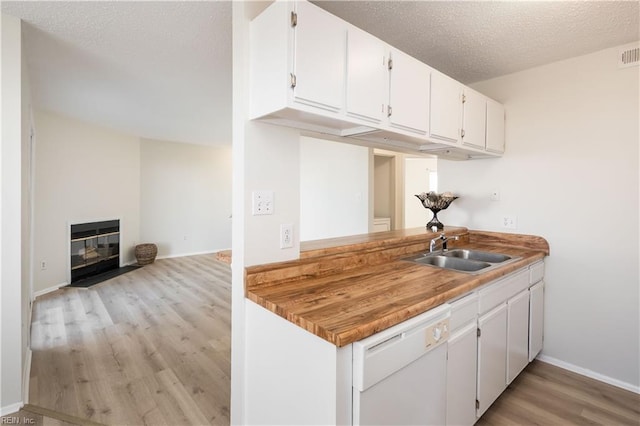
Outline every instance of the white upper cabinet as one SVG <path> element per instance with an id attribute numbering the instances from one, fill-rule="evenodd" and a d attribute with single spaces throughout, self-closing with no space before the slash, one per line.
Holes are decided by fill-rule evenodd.
<path id="1" fill-rule="evenodd" d="M 439 72 L 435 71 L 431 73 L 431 95 L 430 136 L 435 139 L 456 143 L 460 142 L 460 137 L 462 121 L 462 92 L 463 86 L 455 80 Z"/>
<path id="2" fill-rule="evenodd" d="M 294 60 L 292 72 L 295 78 L 293 94 L 295 101 L 335 111 L 341 111 L 344 102 L 346 48 L 346 24 L 327 12 L 307 2 L 297 2 L 295 12 L 297 16 L 294 22 Z"/>
<path id="3" fill-rule="evenodd" d="M 389 107 L 387 112 L 390 126 L 425 135 L 428 131 L 429 121 L 429 79 L 431 68 L 408 55 L 396 49 L 392 49 L 390 56 L 389 73 L 390 77 L 389 90 Z"/>
<path id="4" fill-rule="evenodd" d="M 462 136 L 462 141 L 464 145 L 472 146 L 481 149 L 485 149 L 486 125 L 486 110 L 487 98 L 472 89 L 464 88 L 463 97 L 463 113 Z"/>
<path id="5" fill-rule="evenodd" d="M 378 123 L 384 119 L 388 95 L 386 45 L 375 37 L 355 27 L 349 27 L 347 34 L 347 66 L 346 111 L 348 115 Z"/>
<path id="6" fill-rule="evenodd" d="M 274 2 L 252 20 L 250 27 L 249 92 L 249 117 L 260 121 L 341 137 L 346 142 L 361 144 L 365 141 L 368 146 L 413 154 L 422 153 L 460 159 L 498 157 L 504 150 L 504 113 L 500 105 L 492 101 L 487 112 L 480 112 L 483 97 L 474 91 L 464 108 L 462 102 L 463 85 L 368 33 L 304 0 Z M 484 116 L 487 128 L 479 129 Z"/>
<path id="7" fill-rule="evenodd" d="M 492 152 L 499 153 L 503 153 L 505 149 L 505 113 L 504 106 L 495 101 L 488 99 L 487 102 L 487 112 L 486 135 L 486 150 Z"/>

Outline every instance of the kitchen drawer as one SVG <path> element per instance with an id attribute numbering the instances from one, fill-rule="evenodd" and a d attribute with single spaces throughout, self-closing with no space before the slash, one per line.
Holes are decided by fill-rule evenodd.
<path id="1" fill-rule="evenodd" d="M 455 332 L 456 330 L 470 322 L 476 320 L 478 312 L 478 294 L 474 292 L 463 297 L 451 303 L 450 302 L 451 308 L 450 329 L 451 333 Z"/>
<path id="2" fill-rule="evenodd" d="M 544 263 L 545 262 L 541 261 L 530 266 L 530 278 L 529 282 L 530 284 L 534 284 L 542 280 L 544 276 Z"/>
<path id="3" fill-rule="evenodd" d="M 527 268 L 506 277 L 491 284 L 478 292 L 478 311 L 481 315 L 520 292 L 528 288 L 529 284 L 529 269 Z"/>

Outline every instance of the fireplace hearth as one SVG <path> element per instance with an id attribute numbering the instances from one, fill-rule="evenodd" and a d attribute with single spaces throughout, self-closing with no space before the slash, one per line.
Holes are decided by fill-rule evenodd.
<path id="1" fill-rule="evenodd" d="M 71 275 L 71 283 L 120 267 L 120 228 L 119 220 L 109 220 L 107 221 L 76 224 L 71 225 L 70 257 Z"/>

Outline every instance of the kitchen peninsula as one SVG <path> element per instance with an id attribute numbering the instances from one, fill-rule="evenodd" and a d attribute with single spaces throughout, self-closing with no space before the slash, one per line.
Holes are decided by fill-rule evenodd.
<path id="1" fill-rule="evenodd" d="M 529 291 L 530 276 L 542 276 L 544 257 L 550 253 L 548 243 L 541 237 L 524 235 L 475 231 L 457 227 L 447 227 L 444 231 L 447 236 L 458 236 L 459 240 L 450 242 L 450 249 L 460 247 L 504 254 L 514 257 L 514 261 L 483 273 L 471 274 L 417 264 L 402 259 L 413 254 L 428 252 L 431 239 L 440 235 L 421 228 L 385 232 L 302 243 L 300 260 L 246 267 L 246 297 L 254 303 L 247 304 L 249 312 L 261 325 L 262 343 L 254 347 L 265 355 L 265 365 L 275 365 L 275 371 L 256 373 L 263 379 L 277 373 L 269 382 L 272 398 L 266 398 L 272 403 L 284 396 L 279 386 L 304 381 L 311 384 L 283 392 L 296 400 L 293 404 L 302 408 L 286 413 L 265 401 L 264 408 L 255 411 L 263 421 L 279 423 L 318 423 L 351 424 L 352 358 L 352 344 L 471 293 L 482 293 L 488 286 L 497 288 L 514 276 L 525 277 L 524 290 Z M 473 321 L 481 313 L 476 307 Z M 533 273 L 530 265 L 539 265 Z M 268 391 L 257 386 L 256 391 Z M 310 393 L 303 390 L 309 385 Z"/>

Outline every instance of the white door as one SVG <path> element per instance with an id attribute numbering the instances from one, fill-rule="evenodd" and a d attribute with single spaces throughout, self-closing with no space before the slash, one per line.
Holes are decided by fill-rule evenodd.
<path id="1" fill-rule="evenodd" d="M 507 304 L 505 302 L 477 319 L 480 332 L 478 342 L 477 398 L 478 402 L 477 414 L 479 418 L 506 388 L 506 366 L 507 334 Z"/>
<path id="2" fill-rule="evenodd" d="M 476 394 L 477 341 L 477 326 L 475 321 L 455 332 L 448 341 L 447 382 L 447 405 L 446 424 L 458 426 L 473 425 L 476 420 L 476 410 L 475 406 Z"/>
<path id="3" fill-rule="evenodd" d="M 392 67 L 390 71 L 389 100 L 390 111 L 388 111 L 389 125 L 423 135 L 427 133 L 429 121 L 429 79 L 431 68 L 399 50 L 393 49 L 391 53 Z"/>
<path id="4" fill-rule="evenodd" d="M 465 87 L 464 92 L 463 115 L 463 131 L 462 142 L 467 145 L 482 149 L 485 149 L 486 125 L 486 98 L 479 93 Z"/>
<path id="5" fill-rule="evenodd" d="M 460 133 L 462 122 L 462 85 L 458 82 L 447 76 L 441 73 L 435 71 L 431 73 L 431 81 L 430 126 L 430 136 L 433 138 L 456 143 L 460 140 Z"/>
<path id="6" fill-rule="evenodd" d="M 492 100 L 487 100 L 486 149 L 493 152 L 502 153 L 505 151 L 505 113 L 504 106 Z"/>
<path id="7" fill-rule="evenodd" d="M 346 30 L 345 23 L 322 9 L 308 2 L 296 2 L 297 23 L 295 30 L 295 41 L 293 73 L 296 79 L 293 95 L 295 101 L 334 111 L 338 111 L 342 109 L 344 102 L 344 94 L 346 51 Z"/>
<path id="8" fill-rule="evenodd" d="M 525 290 L 508 300 L 507 304 L 508 308 L 508 313 L 507 364 L 507 385 L 527 366 L 528 362 L 529 308 L 529 291 Z"/>
<path id="9" fill-rule="evenodd" d="M 529 361 L 532 361 L 538 354 L 541 350 L 543 345 L 543 327 L 544 305 L 544 282 L 541 281 L 530 288 L 529 309 Z"/>
<path id="10" fill-rule="evenodd" d="M 348 114 L 363 119 L 379 123 L 384 117 L 384 113 L 388 92 L 386 55 L 386 46 L 383 42 L 371 35 L 355 27 L 349 27 L 347 37 L 347 90 L 346 105 Z"/>

